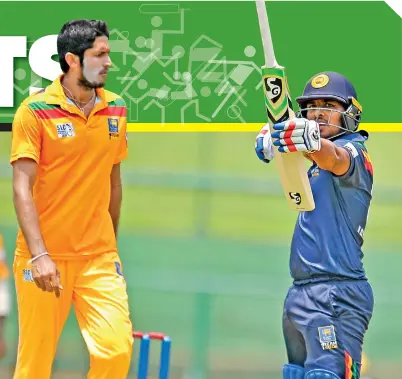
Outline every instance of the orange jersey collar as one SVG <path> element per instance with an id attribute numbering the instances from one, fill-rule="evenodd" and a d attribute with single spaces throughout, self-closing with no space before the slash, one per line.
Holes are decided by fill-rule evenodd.
<path id="1" fill-rule="evenodd" d="M 45 100 L 47 104 L 60 105 L 64 109 L 71 113 L 75 113 L 80 114 L 77 108 L 73 105 L 67 102 L 67 98 L 64 92 L 63 88 L 61 84 L 61 80 L 65 74 L 61 74 L 58 78 L 51 83 L 45 90 Z M 96 104 L 92 113 L 99 111 L 108 107 L 108 103 L 117 99 L 118 97 L 116 94 L 106 91 L 102 88 L 96 88 L 96 95 L 101 101 Z"/>

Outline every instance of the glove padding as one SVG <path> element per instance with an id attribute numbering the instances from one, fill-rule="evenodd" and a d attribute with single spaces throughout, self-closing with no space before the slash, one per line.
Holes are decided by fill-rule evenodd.
<path id="1" fill-rule="evenodd" d="M 259 159 L 266 163 L 268 163 L 274 158 L 274 154 L 273 143 L 271 136 L 269 123 L 267 123 L 260 131 L 256 138 L 255 146 L 255 150 L 257 155 Z"/>
<path id="2" fill-rule="evenodd" d="M 308 120 L 304 118 L 296 118 L 280 123 L 274 124 L 272 129 L 277 130 L 272 135 L 273 144 L 278 147 L 278 151 L 282 153 L 297 152 L 303 152 L 312 153 L 321 149 L 321 144 L 319 124 L 313 120 Z"/>

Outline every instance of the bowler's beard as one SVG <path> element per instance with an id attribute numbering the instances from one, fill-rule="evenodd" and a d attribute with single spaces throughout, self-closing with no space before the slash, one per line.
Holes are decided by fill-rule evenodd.
<path id="1" fill-rule="evenodd" d="M 91 82 L 87 80 L 83 75 L 79 80 L 78 78 L 78 84 L 85 89 L 89 89 L 88 90 L 92 89 L 101 88 L 105 86 L 105 83 L 97 82 Z"/>
<path id="2" fill-rule="evenodd" d="M 85 89 L 92 90 L 92 89 L 101 88 L 105 86 L 105 83 L 97 82 L 91 82 L 85 78 L 84 73 L 81 78 L 78 79 L 78 84 Z"/>
<path id="3" fill-rule="evenodd" d="M 100 72 L 95 74 L 93 71 L 88 70 L 84 63 L 82 71 L 81 78 L 78 79 L 78 84 L 85 89 L 92 90 L 92 89 L 101 88 L 105 86 L 105 82 L 100 82 L 94 81 L 96 80 L 91 78 L 99 76 Z"/>

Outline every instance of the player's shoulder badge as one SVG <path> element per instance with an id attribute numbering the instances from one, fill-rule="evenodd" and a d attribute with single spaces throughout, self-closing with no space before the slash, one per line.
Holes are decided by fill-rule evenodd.
<path id="1" fill-rule="evenodd" d="M 328 326 L 318 327 L 319 340 L 323 350 L 335 349 L 338 348 L 338 344 L 336 338 L 335 328 L 332 324 Z"/>

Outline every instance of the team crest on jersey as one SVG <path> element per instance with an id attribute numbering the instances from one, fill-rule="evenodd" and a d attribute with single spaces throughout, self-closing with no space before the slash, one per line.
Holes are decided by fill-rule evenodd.
<path id="1" fill-rule="evenodd" d="M 23 269 L 23 280 L 26 281 L 30 282 L 34 282 L 32 271 L 33 270 L 27 269 Z"/>
<path id="2" fill-rule="evenodd" d="M 108 118 L 108 125 L 109 135 L 110 139 L 119 137 L 119 124 L 118 126 L 119 121 L 118 118 Z"/>
<path id="3" fill-rule="evenodd" d="M 57 124 L 56 126 L 58 137 L 59 138 L 64 138 L 71 137 L 75 136 L 75 131 L 73 126 L 72 123 L 63 123 L 61 124 Z"/>
<path id="4" fill-rule="evenodd" d="M 337 349 L 338 348 L 338 344 L 336 338 L 335 329 L 333 325 L 328 325 L 330 326 L 318 327 L 319 336 L 319 340 L 323 350 Z"/>
<path id="5" fill-rule="evenodd" d="M 312 169 L 311 174 L 314 178 L 315 177 L 319 176 L 320 173 L 320 169 L 317 167 L 316 167 Z"/>

